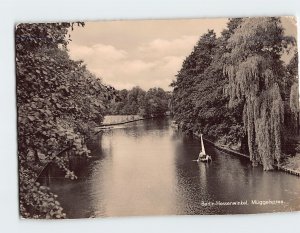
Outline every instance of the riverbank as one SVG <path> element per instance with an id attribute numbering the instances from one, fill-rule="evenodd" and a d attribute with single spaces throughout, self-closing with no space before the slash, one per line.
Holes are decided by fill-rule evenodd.
<path id="1" fill-rule="evenodd" d="M 282 163 L 280 166 L 281 166 L 281 169 L 286 171 L 292 174 L 294 174 L 298 176 L 300 176 L 300 153 L 296 153 L 296 155 L 294 156 L 287 157 Z"/>
<path id="2" fill-rule="evenodd" d="M 300 169 L 300 136 L 299 134 L 291 133 L 292 134 L 287 137 L 288 142 L 285 146 L 289 149 L 288 154 L 284 160 L 283 160 L 281 165 L 283 169 L 287 169 L 293 172 L 299 173 Z M 295 156 L 291 156 L 292 153 Z"/>
<path id="3" fill-rule="evenodd" d="M 107 129 L 112 128 L 112 126 L 120 125 L 124 124 L 138 121 L 148 119 L 137 115 L 123 115 L 125 116 L 119 115 L 115 115 L 117 116 L 107 116 L 105 117 L 103 122 L 97 129 L 101 130 L 102 129 Z M 110 119 L 107 119 L 108 118 Z"/>
<path id="4" fill-rule="evenodd" d="M 104 129 L 109 129 L 113 128 L 113 126 L 121 125 L 138 121 L 163 117 L 167 117 L 167 115 L 163 116 L 144 117 L 137 115 L 113 115 L 109 116 L 106 116 L 110 118 L 115 118 L 115 120 L 111 120 L 111 119 L 108 120 L 104 119 L 103 124 L 97 127 L 97 132 L 99 132 Z"/>
<path id="5" fill-rule="evenodd" d="M 143 119 L 143 117 L 139 115 L 105 115 L 103 121 L 101 125 L 105 126 L 106 125 L 110 125 L 119 123 L 126 122 L 130 121 Z"/>
<path id="6" fill-rule="evenodd" d="M 298 176 L 300 176 L 300 153 L 299 153 L 295 155 L 297 156 L 290 157 L 286 159 L 283 163 L 274 166 L 277 170 L 286 172 L 287 173 Z M 221 145 L 218 145 L 214 142 L 210 140 L 203 138 L 203 140 L 209 143 L 219 150 L 225 153 L 233 155 L 238 156 L 249 159 L 249 163 L 250 162 L 250 158 L 249 155 L 233 150 Z M 196 133 L 192 133 L 198 138 L 200 138 L 200 135 Z"/>

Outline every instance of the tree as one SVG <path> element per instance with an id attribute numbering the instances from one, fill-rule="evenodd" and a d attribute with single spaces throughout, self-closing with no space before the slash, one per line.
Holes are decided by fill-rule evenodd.
<path id="1" fill-rule="evenodd" d="M 198 115 L 194 112 L 195 106 L 195 100 L 197 92 L 197 85 L 201 80 L 201 75 L 210 64 L 213 58 L 214 51 L 216 46 L 216 33 L 212 30 L 210 30 L 200 38 L 197 44 L 192 52 L 184 61 L 181 69 L 176 76 L 176 80 L 172 82 L 171 86 L 174 88 L 172 98 L 172 110 L 176 121 L 181 122 L 182 129 L 187 132 L 191 131 L 196 128 L 195 121 Z"/>
<path id="2" fill-rule="evenodd" d="M 145 97 L 144 104 L 140 110 L 141 111 L 143 111 L 145 117 L 151 117 L 164 116 L 168 110 L 169 95 L 161 88 L 150 88 L 147 92 Z"/>
<path id="3" fill-rule="evenodd" d="M 238 105 L 234 108 L 228 108 L 228 97 L 224 93 L 224 88 L 228 82 L 228 77 L 223 72 L 223 65 L 224 63 L 223 54 L 228 51 L 227 46 L 228 40 L 233 33 L 235 29 L 242 23 L 240 18 L 229 19 L 226 29 L 221 32 L 222 36 L 216 39 L 211 62 L 210 64 L 199 77 L 199 81 L 196 87 L 197 91 L 195 97 L 195 102 L 194 115 L 196 116 L 194 121 L 196 126 L 192 131 L 201 132 L 211 139 L 217 141 L 225 145 L 236 145 L 241 143 L 241 151 L 247 146 L 243 144 L 244 131 L 243 129 L 241 120 L 239 118 L 239 113 L 242 107 Z"/>
<path id="4" fill-rule="evenodd" d="M 295 50 L 294 55 L 288 64 L 286 68 L 286 72 L 287 72 L 286 78 L 285 89 L 286 89 L 285 93 L 288 97 L 287 98 L 289 101 L 288 107 L 285 109 L 287 119 L 286 124 L 290 132 L 294 132 L 294 133 L 298 130 L 299 124 L 299 94 L 298 73 L 298 54 Z"/>
<path id="5" fill-rule="evenodd" d="M 130 114 L 135 115 L 137 114 L 139 110 L 139 105 L 140 107 L 143 103 L 146 92 L 139 87 L 133 87 L 129 92 L 128 90 L 127 101 L 124 107 L 124 113 L 129 115 Z"/>
<path id="6" fill-rule="evenodd" d="M 284 36 L 282 26 L 279 18 L 268 17 L 258 18 L 245 18 L 237 29 L 235 29 L 233 34 L 228 41 L 228 49 L 231 51 L 224 55 L 225 63 L 224 71 L 229 79 L 228 85 L 226 88 L 229 98 L 229 106 L 233 107 L 239 104 L 243 104 L 243 122 L 247 133 L 250 158 L 253 164 L 262 163 L 265 170 L 269 170 L 273 168 L 274 161 L 279 162 L 282 156 L 282 127 L 284 120 L 284 110 L 282 97 L 284 80 L 283 63 L 280 59 L 284 50 L 292 40 Z"/>
<path id="7" fill-rule="evenodd" d="M 16 67 L 17 89 L 18 135 L 19 180 L 20 212 L 23 217 L 32 218 L 65 218 L 62 208 L 57 200 L 57 196 L 50 192 L 49 188 L 41 185 L 36 182 L 39 172 L 44 165 L 51 161 L 66 172 L 66 178 L 75 179 L 76 175 L 69 169 L 65 160 L 60 156 L 66 148 L 73 149 L 77 156 L 87 156 L 90 152 L 86 145 L 86 140 L 92 131 L 93 126 L 100 124 L 103 118 L 104 105 L 108 98 L 108 88 L 103 85 L 99 79 L 88 71 L 81 61 L 72 61 L 67 53 L 68 35 L 68 30 L 74 27 L 75 23 L 53 23 L 51 24 L 19 24 L 15 30 L 16 44 Z M 82 22 L 76 25 L 84 25 Z"/>
<path id="8" fill-rule="evenodd" d="M 184 132 L 202 132 L 208 137 L 213 140 L 221 140 L 223 144 L 237 144 L 243 135 L 243 131 L 240 120 L 238 118 L 238 108 L 234 110 L 227 107 L 228 99 L 223 92 L 224 87 L 228 81 L 227 76 L 223 74 L 223 55 L 227 50 L 227 42 L 234 30 L 240 23 L 242 19 L 231 19 L 228 23 L 228 29 L 223 30 L 221 38 L 217 38 L 214 32 L 210 30 L 200 38 L 192 53 L 187 58 L 184 62 L 181 69 L 178 74 L 176 80 L 172 84 L 174 90 L 171 105 L 175 120 L 179 122 Z"/>
<path id="9" fill-rule="evenodd" d="M 117 114 L 122 115 L 139 115 L 145 117 L 156 116 L 160 116 L 164 115 L 168 110 L 168 106 L 170 95 L 166 93 L 163 89 L 159 88 L 151 88 L 146 92 L 139 87 L 134 87 L 130 90 L 123 89 L 123 90 L 117 92 L 118 100 L 110 103 L 110 109 L 109 113 L 117 115 Z"/>

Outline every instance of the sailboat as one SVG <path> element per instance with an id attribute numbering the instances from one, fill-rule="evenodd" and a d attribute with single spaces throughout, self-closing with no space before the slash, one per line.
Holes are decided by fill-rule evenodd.
<path id="1" fill-rule="evenodd" d="M 211 158 L 212 157 L 206 154 L 204 145 L 203 140 L 202 134 L 200 134 L 201 144 L 201 150 L 198 157 L 197 162 L 208 162 L 212 160 Z"/>

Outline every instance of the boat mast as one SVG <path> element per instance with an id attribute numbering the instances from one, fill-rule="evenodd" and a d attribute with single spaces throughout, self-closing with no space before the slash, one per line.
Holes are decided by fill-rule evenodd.
<path id="1" fill-rule="evenodd" d="M 202 153 L 205 154 L 206 154 L 204 146 L 202 134 L 200 135 L 201 137 L 201 141 Z"/>

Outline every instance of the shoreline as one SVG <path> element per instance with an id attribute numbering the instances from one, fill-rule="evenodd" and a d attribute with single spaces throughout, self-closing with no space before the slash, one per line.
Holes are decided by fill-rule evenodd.
<path id="1" fill-rule="evenodd" d="M 135 119 L 122 122 L 114 123 L 103 124 L 99 126 L 96 127 L 97 130 L 99 130 L 97 133 L 101 131 L 103 129 L 108 129 L 113 128 L 109 126 L 114 126 L 121 125 L 134 122 L 145 120 L 158 118 L 169 117 L 166 115 L 163 116 L 158 116 L 150 117 L 142 118 L 142 117 L 138 119 Z"/>
<path id="2" fill-rule="evenodd" d="M 122 122 L 114 123 L 103 124 L 99 126 L 97 126 L 97 128 L 101 128 L 100 129 L 104 127 L 114 126 L 116 125 L 120 125 L 133 122 L 144 120 L 148 119 L 152 119 L 150 118 L 138 118 L 140 119 L 136 119 Z"/>
<path id="3" fill-rule="evenodd" d="M 207 139 L 203 138 L 203 140 L 209 143 L 214 146 L 214 147 L 220 151 L 230 155 L 240 156 L 241 157 L 249 159 L 249 162 L 251 162 L 250 160 L 250 156 L 246 154 L 221 146 L 218 145 L 212 141 Z M 285 166 L 286 165 L 278 165 L 274 164 L 273 167 L 279 171 L 283 172 L 300 177 L 300 170 L 296 170 Z M 200 138 L 200 135 L 196 133 L 194 133 L 192 134 L 198 138 Z"/>

